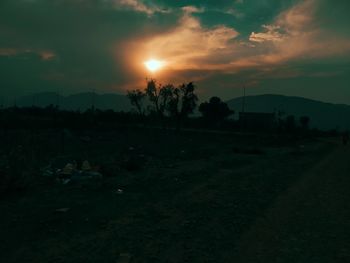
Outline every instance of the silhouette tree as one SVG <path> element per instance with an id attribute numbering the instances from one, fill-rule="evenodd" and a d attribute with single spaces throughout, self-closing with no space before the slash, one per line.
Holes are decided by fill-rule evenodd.
<path id="1" fill-rule="evenodd" d="M 159 105 L 160 89 L 158 86 L 157 88 L 157 84 L 155 80 L 151 79 L 152 80 L 147 81 L 147 86 L 145 90 L 145 94 L 146 94 L 149 100 L 153 105 L 154 109 L 155 112 L 159 113 Z"/>
<path id="2" fill-rule="evenodd" d="M 176 119 L 177 123 L 177 128 L 179 128 L 181 122 L 185 120 L 189 114 L 192 114 L 197 106 L 198 97 L 195 93 L 195 87 L 192 81 L 187 84 L 183 84 L 176 89 L 173 85 L 171 89 L 172 91 L 171 98 L 167 106 L 167 109 L 170 115 Z"/>
<path id="3" fill-rule="evenodd" d="M 189 114 L 192 114 L 197 105 L 198 98 L 196 94 L 194 93 L 195 87 L 192 81 L 189 83 L 185 85 L 184 83 L 180 88 L 180 93 L 182 94 L 181 105 L 181 116 L 183 119 L 188 117 Z"/>
<path id="4" fill-rule="evenodd" d="M 230 110 L 227 104 L 222 101 L 219 97 L 213 97 L 208 101 L 210 102 L 206 102 L 202 103 L 199 107 L 199 110 L 204 118 L 211 123 L 216 124 L 216 125 L 224 120 L 231 115 L 234 114 L 234 111 Z"/>
<path id="5" fill-rule="evenodd" d="M 131 105 L 133 105 L 137 110 L 141 117 L 142 116 L 144 115 L 143 101 L 146 95 L 144 92 L 138 89 L 134 89 L 136 90 L 127 91 L 127 97 L 129 98 Z"/>
<path id="6" fill-rule="evenodd" d="M 307 130 L 309 128 L 310 118 L 307 116 L 301 116 L 299 120 L 301 126 L 303 130 Z"/>
<path id="7" fill-rule="evenodd" d="M 170 101 L 173 93 L 174 88 L 173 85 L 169 84 L 165 86 L 163 86 L 160 84 L 157 85 L 156 80 L 152 79 L 147 82 L 147 86 L 145 90 L 145 93 L 147 96 L 152 105 L 148 107 L 151 114 L 154 113 L 159 117 L 162 124 L 163 128 L 165 127 L 165 121 L 164 123 L 165 115 L 165 110 L 167 109 L 169 101 Z"/>
<path id="8" fill-rule="evenodd" d="M 151 111 L 155 112 L 158 116 L 163 117 L 164 115 L 165 106 L 168 100 L 169 95 L 168 88 L 161 87 L 163 86 L 159 84 L 157 86 L 157 84 L 156 80 L 152 79 L 148 81 L 147 82 L 147 86 L 145 90 L 145 93 L 147 96 L 152 105 L 150 109 Z"/>
<path id="9" fill-rule="evenodd" d="M 147 85 L 144 91 L 136 90 L 128 91 L 127 95 L 132 104 L 137 108 L 140 114 L 143 113 L 142 106 L 142 102 L 145 97 L 147 97 L 150 103 L 147 108 L 150 115 L 152 116 L 153 114 L 159 117 L 164 127 L 164 121 L 166 117 L 166 112 L 172 117 L 174 117 L 177 121 L 178 126 L 182 119 L 183 120 L 187 118 L 189 114 L 193 113 L 193 112 L 197 105 L 198 98 L 195 93 L 195 87 L 193 83 L 184 84 L 176 88 L 173 84 L 169 84 L 165 85 L 157 84 L 156 80 L 152 79 L 147 81 Z"/>
<path id="10" fill-rule="evenodd" d="M 159 113 L 163 118 L 166 111 L 171 100 L 175 89 L 173 85 L 172 84 L 168 84 L 168 85 L 159 87 L 159 98 L 160 96 L 159 105 Z"/>
<path id="11" fill-rule="evenodd" d="M 175 117 L 177 119 L 179 118 L 181 110 L 179 105 L 181 100 L 181 97 L 180 88 L 176 88 L 174 87 L 172 92 L 172 96 L 168 104 L 167 110 L 171 117 Z"/>

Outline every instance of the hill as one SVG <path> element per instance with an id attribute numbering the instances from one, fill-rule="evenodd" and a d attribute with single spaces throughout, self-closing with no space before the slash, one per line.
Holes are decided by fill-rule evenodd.
<path id="1" fill-rule="evenodd" d="M 318 101 L 301 97 L 295 97 L 279 95 L 265 94 L 267 95 L 247 96 L 245 99 L 245 110 L 248 112 L 272 112 L 283 111 L 287 115 L 294 115 L 297 119 L 301 116 L 309 116 L 311 120 L 311 127 L 315 127 L 321 129 L 332 129 L 336 128 L 343 129 L 350 129 L 350 106 L 342 104 L 335 104 Z M 133 108 L 125 95 L 113 93 L 99 94 L 90 92 L 71 95 L 67 96 L 63 96 L 53 92 L 47 92 L 45 93 L 39 93 L 18 98 L 16 102 L 18 106 L 22 107 L 27 106 L 35 106 L 44 107 L 51 104 L 55 105 L 59 105 L 61 109 L 72 110 L 79 110 L 83 111 L 95 106 L 95 108 L 103 110 L 112 109 L 116 111 L 129 111 Z M 237 118 L 237 113 L 242 110 L 243 96 L 226 101 L 231 109 L 235 110 Z"/>
<path id="2" fill-rule="evenodd" d="M 283 111 L 287 115 L 294 115 L 297 119 L 301 116 L 309 116 L 311 119 L 311 127 L 314 127 L 322 129 L 332 129 L 336 128 L 343 129 L 350 129 L 350 105 L 327 103 L 300 97 L 294 97 L 279 95 L 274 95 L 266 94 L 268 95 L 248 96 L 245 99 L 245 111 L 250 112 L 272 112 Z M 235 110 L 236 113 L 242 110 L 243 97 L 239 97 L 227 101 L 227 103 L 231 109 Z"/>

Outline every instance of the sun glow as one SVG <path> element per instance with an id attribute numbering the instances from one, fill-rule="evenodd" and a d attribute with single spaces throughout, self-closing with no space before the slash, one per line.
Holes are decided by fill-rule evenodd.
<path id="1" fill-rule="evenodd" d="M 144 63 L 144 64 L 149 71 L 153 72 L 157 71 L 163 67 L 165 63 L 162 61 L 160 61 L 155 59 L 151 59 L 145 62 Z"/>

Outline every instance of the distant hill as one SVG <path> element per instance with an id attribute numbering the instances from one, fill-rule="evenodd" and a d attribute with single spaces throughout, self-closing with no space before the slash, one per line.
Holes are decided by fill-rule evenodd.
<path id="1" fill-rule="evenodd" d="M 61 109 L 72 110 L 80 110 L 84 111 L 92 107 L 93 104 L 95 108 L 103 110 L 112 109 L 118 111 L 128 111 L 132 108 L 126 96 L 125 95 L 109 93 L 111 94 L 84 93 L 80 93 L 68 96 L 62 96 L 53 92 L 48 93 L 40 93 L 27 96 L 20 97 L 16 102 L 18 107 L 31 106 L 36 106 L 43 107 L 47 106 L 51 104 L 55 105 L 59 105 Z"/>
<path id="2" fill-rule="evenodd" d="M 336 128 L 343 129 L 350 129 L 350 105 L 328 103 L 299 97 L 294 97 L 279 95 L 268 95 L 248 96 L 245 99 L 245 110 L 249 112 L 272 112 L 283 111 L 288 115 L 294 115 L 297 119 L 301 116 L 309 116 L 311 120 L 310 126 L 322 129 L 332 129 Z M 112 109 L 116 111 L 129 111 L 133 108 L 125 95 L 112 93 L 107 94 L 87 93 L 82 93 L 66 96 L 62 96 L 53 92 L 39 93 L 28 96 L 21 97 L 16 99 L 17 106 L 37 106 L 44 107 L 51 104 L 55 105 L 59 105 L 61 109 L 74 110 L 79 110 L 83 111 L 89 109 L 93 105 L 97 108 L 103 110 Z M 242 110 L 242 97 L 238 97 L 227 101 L 229 107 L 236 112 L 236 118 L 238 112 Z"/>
<path id="3" fill-rule="evenodd" d="M 245 111 L 250 112 L 275 112 L 279 110 L 284 111 L 288 115 L 294 115 L 297 119 L 301 116 L 309 116 L 311 120 L 310 126 L 322 129 L 332 129 L 336 128 L 343 129 L 350 129 L 350 105 L 328 103 L 299 97 L 294 97 L 279 95 L 259 95 L 257 96 L 247 96 L 245 99 Z M 227 103 L 231 109 L 235 110 L 236 114 L 242 110 L 243 97 L 228 100 Z"/>

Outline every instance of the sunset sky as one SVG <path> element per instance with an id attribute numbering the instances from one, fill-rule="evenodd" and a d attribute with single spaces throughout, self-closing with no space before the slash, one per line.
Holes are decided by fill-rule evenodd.
<path id="1" fill-rule="evenodd" d="M 25 95 L 37 92 L 59 92 L 64 95 L 90 91 L 124 93 L 126 89 L 138 88 L 145 86 L 145 78 L 155 78 L 164 84 L 194 81 L 198 89 L 199 96 L 203 99 L 216 95 L 226 99 L 240 96 L 244 84 L 248 95 L 271 93 L 306 97 L 330 102 L 350 104 L 350 0 L 194 0 L 188 1 L 174 0 L 0 0 L 0 97 Z M 147 69 L 145 62 L 153 59 L 161 62 L 161 68 L 153 72 Z"/>

